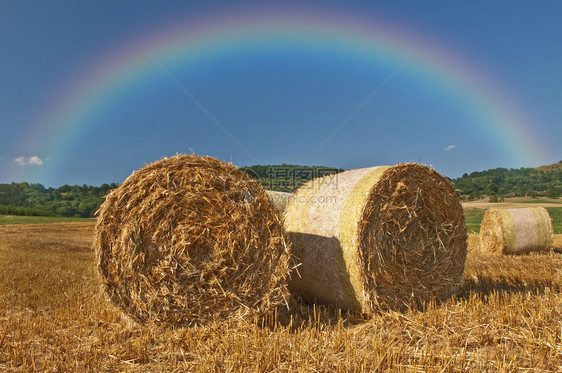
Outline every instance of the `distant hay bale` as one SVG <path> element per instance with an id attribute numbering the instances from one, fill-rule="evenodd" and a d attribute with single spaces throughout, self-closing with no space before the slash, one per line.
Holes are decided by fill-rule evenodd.
<path id="1" fill-rule="evenodd" d="M 98 268 L 109 298 L 128 315 L 140 322 L 152 321 L 163 324 L 201 325 L 213 320 L 231 317 L 261 316 L 284 301 L 290 256 L 284 236 L 280 215 L 270 203 L 260 184 L 234 166 L 212 158 L 193 155 L 179 155 L 155 162 L 135 172 L 121 185 L 108 195 L 99 212 L 95 241 Z"/>
<path id="2" fill-rule="evenodd" d="M 467 240 L 467 250 L 468 252 L 475 251 L 481 251 L 480 244 L 481 246 L 480 238 L 479 234 L 474 233 L 476 234 L 469 234 Z"/>
<path id="3" fill-rule="evenodd" d="M 484 215 L 481 225 L 480 231 L 481 247 L 484 252 L 499 254 L 525 254 L 535 251 L 551 251 L 553 242 L 552 240 L 553 232 L 551 220 L 548 212 L 545 208 L 537 207 L 538 208 L 488 209 Z"/>
<path id="4" fill-rule="evenodd" d="M 270 202 L 274 205 L 277 210 L 282 213 L 284 212 L 291 198 L 292 194 L 287 192 L 273 191 L 267 190 L 266 193 Z"/>
<path id="5" fill-rule="evenodd" d="M 312 302 L 337 305 L 343 308 L 368 314 L 378 309 L 402 309 L 421 306 L 425 301 L 442 299 L 451 295 L 462 280 L 467 250 L 467 235 L 462 208 L 455 192 L 447 179 L 428 167 L 413 163 L 353 170 L 314 180 L 303 186 L 293 195 L 285 213 L 285 227 L 290 236 L 297 267 L 288 285 L 292 294 Z"/>

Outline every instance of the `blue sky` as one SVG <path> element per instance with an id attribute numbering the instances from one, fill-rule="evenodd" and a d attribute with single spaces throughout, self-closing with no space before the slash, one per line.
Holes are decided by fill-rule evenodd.
<path id="1" fill-rule="evenodd" d="M 562 137 L 562 50 L 561 1 L 496 1 L 383 1 L 261 2 L 112 1 L 0 1 L 0 183 L 27 181 L 48 185 L 120 183 L 135 169 L 166 156 L 193 151 L 242 165 L 291 163 L 349 168 L 422 161 L 450 178 L 477 170 L 499 167 L 534 167 L 562 160 L 559 144 Z M 173 54 L 160 51 L 154 41 L 180 27 L 187 38 L 206 40 L 204 35 L 225 20 L 250 19 L 252 14 L 283 21 L 283 16 L 306 14 L 299 22 L 287 18 L 287 25 L 327 18 L 320 14 L 338 15 L 334 27 L 347 37 L 332 43 L 318 28 L 301 36 L 288 25 L 274 36 L 249 28 L 258 35 L 200 47 L 194 53 L 190 44 Z M 104 63 L 111 67 L 112 59 L 131 45 L 141 51 L 145 42 L 147 53 L 144 69 L 128 80 L 126 71 L 106 82 L 86 79 Z M 354 36 L 355 18 L 363 35 L 382 30 L 387 45 L 378 47 L 376 34 L 369 45 Z M 88 108 L 74 114 L 74 106 Z"/>

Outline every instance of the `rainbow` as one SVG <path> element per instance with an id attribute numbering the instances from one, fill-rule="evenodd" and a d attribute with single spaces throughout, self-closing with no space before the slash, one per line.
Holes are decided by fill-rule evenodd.
<path id="1" fill-rule="evenodd" d="M 478 68 L 453 47 L 446 47 L 417 33 L 412 33 L 397 23 L 345 13 L 338 9 L 298 9 L 264 7 L 252 9 L 227 10 L 195 18 L 192 16 L 116 44 L 88 66 L 79 68 L 69 79 L 40 113 L 31 131 L 16 145 L 20 152 L 49 154 L 55 162 L 64 162 L 66 149 L 93 121 L 102 106 L 154 72 L 154 58 L 163 63 L 179 60 L 215 58 L 225 49 L 232 50 L 275 43 L 291 43 L 307 45 L 322 45 L 333 50 L 355 54 L 363 58 L 384 58 L 394 63 L 407 60 L 415 61 L 417 69 L 434 84 L 453 90 L 475 116 L 481 120 L 488 135 L 496 139 L 503 152 L 521 164 L 549 159 L 533 132 L 530 122 L 519 108 L 508 101 L 508 96 L 482 68 Z"/>

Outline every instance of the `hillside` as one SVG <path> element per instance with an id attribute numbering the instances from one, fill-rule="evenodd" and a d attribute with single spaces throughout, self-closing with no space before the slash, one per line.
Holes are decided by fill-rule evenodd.
<path id="1" fill-rule="evenodd" d="M 84 218 L 93 217 L 95 212 L 100 206 L 108 192 L 118 186 L 114 182 L 110 185 L 104 184 L 98 187 L 84 185 L 82 186 L 74 186 L 64 185 L 58 188 L 47 188 L 40 184 L 30 184 L 26 182 L 20 183 L 0 184 L 0 215 L 51 216 L 80 217 Z"/>
<path id="2" fill-rule="evenodd" d="M 562 195 L 562 160 L 558 163 L 534 168 L 523 168 L 515 169 L 499 168 L 473 172 L 469 174 L 465 173 L 462 177 L 450 180 L 458 191 L 460 195 L 468 199 L 477 199 L 484 195 L 501 197 L 506 196 L 543 195 L 553 198 Z M 341 169 L 320 166 L 284 165 L 257 165 L 241 168 L 259 180 L 266 189 L 292 192 L 311 178 L 318 177 L 345 171 Z"/>
<path id="3" fill-rule="evenodd" d="M 461 178 L 453 179 L 451 181 L 461 196 L 466 196 L 470 199 L 477 199 L 484 195 L 491 196 L 515 196 L 532 195 L 530 196 L 542 195 L 553 198 L 560 196 L 562 193 L 562 161 L 556 164 L 534 168 L 524 168 L 514 169 L 498 168 L 481 171 L 476 171 L 469 174 L 465 173 Z"/>
<path id="4" fill-rule="evenodd" d="M 118 184 L 96 186 L 74 186 L 64 185 L 58 188 L 47 188 L 40 184 L 24 183 L 0 184 L 0 214 L 9 215 L 27 215 L 79 217 L 92 217 L 103 201 L 104 196 Z M 562 195 L 562 161 L 555 164 L 532 168 L 509 169 L 501 168 L 473 172 L 451 181 L 463 199 L 473 200 L 485 195 L 500 199 L 504 196 L 542 195 L 553 198 Z M 255 165 L 241 169 L 260 181 L 265 189 L 292 192 L 311 179 L 337 173 L 345 170 L 321 166 L 283 165 Z"/>
<path id="5" fill-rule="evenodd" d="M 562 161 L 560 161 L 557 163 L 549 165 L 541 166 L 537 168 L 537 171 L 542 172 L 551 172 L 562 171 Z"/>

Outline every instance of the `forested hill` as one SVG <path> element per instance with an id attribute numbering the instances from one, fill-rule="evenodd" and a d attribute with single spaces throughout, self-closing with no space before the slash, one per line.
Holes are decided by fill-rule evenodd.
<path id="1" fill-rule="evenodd" d="M 108 192 L 117 186 L 117 184 L 104 184 L 98 187 L 85 185 L 81 186 L 74 186 L 64 185 L 58 188 L 46 188 L 40 184 L 31 184 L 25 182 L 21 183 L 0 184 L 0 214 L 19 215 L 40 215 L 45 216 L 54 215 L 70 217 L 93 217 L 95 213 L 100 206 Z"/>
<path id="2" fill-rule="evenodd" d="M 482 195 L 496 196 L 511 195 L 544 195 L 548 197 L 556 197 L 562 195 L 562 161 L 555 164 L 533 168 L 525 168 L 513 169 L 499 168 L 465 174 L 459 178 L 451 180 L 455 188 L 462 194 L 467 195 L 473 198 L 478 198 Z"/>
<path id="3" fill-rule="evenodd" d="M 74 186 L 64 185 L 58 188 L 47 188 L 40 184 L 30 184 L 26 182 L 20 183 L 0 184 L 0 215 L 54 216 L 77 217 L 94 217 L 95 213 L 103 202 L 105 197 L 111 189 L 116 188 L 117 184 L 104 184 L 98 187 L 85 185 L 81 186 Z M 266 189 L 278 190 L 291 192 L 310 179 L 339 172 L 344 170 L 333 168 L 290 165 L 259 165 L 241 168 L 253 177 L 258 179 Z"/>
<path id="4" fill-rule="evenodd" d="M 47 188 L 40 184 L 24 183 L 0 184 L 0 215 L 56 215 L 70 217 L 93 217 L 99 207 L 110 190 L 118 186 L 116 184 L 104 184 L 98 187 L 85 185 L 81 186 L 74 186 L 64 185 L 58 188 Z M 534 169 L 530 168 L 510 169 L 502 168 L 473 172 L 451 181 L 461 197 L 478 198 L 483 195 L 500 197 L 507 195 L 544 195 L 548 197 L 556 197 L 562 195 L 562 162 Z M 325 176 L 343 171 L 337 168 L 290 165 L 258 165 L 241 168 L 246 172 L 259 180 L 266 189 L 292 192 L 312 178 Z"/>
<path id="5" fill-rule="evenodd" d="M 533 168 L 523 168 L 515 169 L 499 168 L 465 174 L 462 177 L 450 180 L 460 194 L 469 198 L 478 198 L 484 195 L 490 196 L 543 195 L 550 197 L 557 197 L 562 195 L 562 161 L 555 164 Z M 342 169 L 323 167 L 307 167 L 295 165 L 256 165 L 256 166 L 241 168 L 260 180 L 263 186 L 267 189 L 286 191 L 293 191 L 312 177 L 318 177 L 343 171 Z"/>

